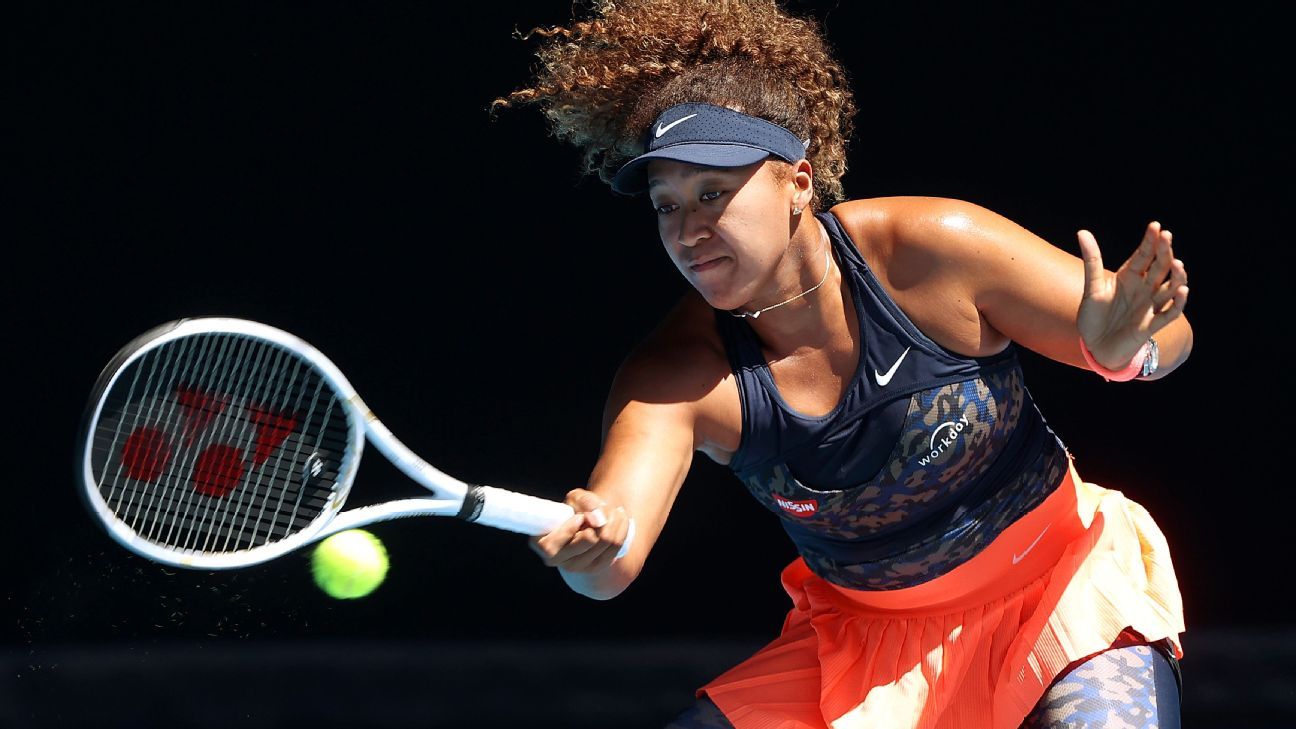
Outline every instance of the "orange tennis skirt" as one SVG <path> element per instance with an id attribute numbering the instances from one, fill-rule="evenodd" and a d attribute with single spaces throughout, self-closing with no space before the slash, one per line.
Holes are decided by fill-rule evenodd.
<path id="1" fill-rule="evenodd" d="M 1119 492 L 1081 481 L 1072 464 L 1061 486 L 1042 503 L 1010 526 L 978 555 L 944 575 L 914 587 L 883 591 L 860 591 L 831 584 L 812 573 L 800 558 L 782 572 L 782 583 L 793 604 L 778 638 L 695 692 L 711 699 L 737 729 L 847 729 L 884 727 L 888 729 L 1016 729 L 1067 665 L 1108 649 L 1132 630 L 1148 642 L 1168 639 L 1178 659 L 1184 656 L 1178 635 L 1184 631 L 1182 603 L 1166 540 L 1146 510 Z"/>

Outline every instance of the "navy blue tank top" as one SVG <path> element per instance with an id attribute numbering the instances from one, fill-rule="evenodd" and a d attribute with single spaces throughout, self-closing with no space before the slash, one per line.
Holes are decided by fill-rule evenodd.
<path id="1" fill-rule="evenodd" d="M 1025 386 L 1014 346 L 990 357 L 967 357 L 945 349 L 921 333 L 884 290 L 832 212 L 816 214 L 828 232 L 839 268 L 851 291 L 861 339 L 859 364 L 841 401 L 830 413 L 817 418 L 798 413 L 781 398 L 756 336 L 745 320 L 717 310 L 716 323 L 738 383 L 742 406 L 742 436 L 729 467 L 763 505 L 774 512 L 811 570 L 826 580 L 854 589 L 895 589 L 923 583 L 970 559 L 1014 520 L 1041 502 L 1060 482 L 1068 467 L 1068 452 L 1043 419 Z"/>

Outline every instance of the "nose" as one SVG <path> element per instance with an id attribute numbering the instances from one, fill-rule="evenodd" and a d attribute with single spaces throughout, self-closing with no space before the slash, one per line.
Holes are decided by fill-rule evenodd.
<path id="1" fill-rule="evenodd" d="M 683 246 L 691 248 L 706 239 L 710 236 L 710 228 L 709 221 L 703 211 L 690 206 L 681 206 L 679 213 L 678 243 Z"/>

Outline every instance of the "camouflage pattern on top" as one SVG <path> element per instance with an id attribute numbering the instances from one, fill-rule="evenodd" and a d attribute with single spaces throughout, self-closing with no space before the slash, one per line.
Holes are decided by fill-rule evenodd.
<path id="1" fill-rule="evenodd" d="M 1041 502 L 1061 480 L 1069 466 L 1066 450 L 1050 431 L 1043 434 L 1041 452 L 1025 459 L 1019 471 L 999 483 L 993 493 L 979 494 L 974 491 L 996 464 L 1015 429 L 1026 426 L 1048 429 L 1026 392 L 1017 364 L 984 372 L 981 377 L 913 393 L 900 436 L 885 466 L 871 480 L 848 489 L 821 491 L 799 481 L 785 463 L 777 462 L 736 474 L 758 501 L 783 519 L 791 529 L 845 545 L 861 558 L 846 562 L 814 549 L 813 539 L 793 539 L 810 569 L 827 581 L 856 589 L 896 589 L 923 583 L 970 559 L 1014 520 Z"/>

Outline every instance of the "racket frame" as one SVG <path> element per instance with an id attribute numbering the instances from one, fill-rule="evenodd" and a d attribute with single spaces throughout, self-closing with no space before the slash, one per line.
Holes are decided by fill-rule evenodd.
<path id="1" fill-rule="evenodd" d="M 82 452 L 80 465 L 83 501 L 114 540 L 129 550 L 154 561 L 184 568 L 217 570 L 243 567 L 271 560 L 338 532 L 385 520 L 416 516 L 450 516 L 533 536 L 547 533 L 576 513 L 568 505 L 492 487 L 467 484 L 436 469 L 399 441 L 365 404 L 342 372 L 319 350 L 295 335 L 254 321 L 224 317 L 185 318 L 159 325 L 129 342 L 102 370 L 91 396 L 83 422 L 80 444 Z M 201 334 L 231 334 L 263 340 L 303 357 L 333 388 L 349 425 L 350 441 L 339 465 L 333 493 L 310 524 L 285 538 L 246 549 L 217 552 L 177 548 L 159 544 L 140 535 L 109 507 L 92 472 L 92 445 L 107 395 L 130 364 L 154 349 L 181 338 Z M 342 511 L 356 475 L 367 439 L 400 470 L 436 496 L 431 498 L 408 498 Z M 629 538 L 618 556 L 624 555 L 629 546 Z"/>

